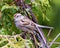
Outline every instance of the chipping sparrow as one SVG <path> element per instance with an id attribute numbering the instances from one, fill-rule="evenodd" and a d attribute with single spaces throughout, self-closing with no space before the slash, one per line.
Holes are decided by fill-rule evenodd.
<path id="1" fill-rule="evenodd" d="M 31 31 L 37 31 L 36 26 L 42 28 L 54 28 L 52 27 L 51 27 L 39 25 L 30 20 L 28 17 L 21 15 L 23 14 L 17 13 L 15 14 L 14 15 L 14 20 L 16 27 L 26 32 Z"/>

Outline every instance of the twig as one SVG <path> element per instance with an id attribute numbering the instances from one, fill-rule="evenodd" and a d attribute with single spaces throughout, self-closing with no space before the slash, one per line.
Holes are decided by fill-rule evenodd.
<path id="1" fill-rule="evenodd" d="M 60 42 L 55 42 L 52 44 L 60 44 Z M 51 42 L 48 42 L 49 45 Z"/>
<path id="2" fill-rule="evenodd" d="M 31 2 L 35 2 L 35 0 L 30 0 Z"/>
<path id="3" fill-rule="evenodd" d="M 36 25 L 36 27 L 39 32 L 39 34 L 42 36 L 40 36 L 42 40 L 41 41 L 43 45 L 42 47 L 45 48 L 49 48 L 47 44 L 46 39 L 45 40 L 44 35 L 38 27 Z"/>
<path id="4" fill-rule="evenodd" d="M 49 33 L 48 31 L 47 38 L 49 36 L 53 28 L 50 28 Z"/>
<path id="5" fill-rule="evenodd" d="M 34 14 L 31 9 L 31 7 L 27 4 L 25 4 L 27 10 L 28 9 L 27 11 L 26 9 L 27 13 L 29 12 L 32 18 L 33 19 L 30 18 L 33 22 L 38 23 Z"/>
<path id="6" fill-rule="evenodd" d="M 33 41 L 36 48 L 38 48 L 38 43 L 37 42 L 34 34 L 31 34 L 32 40 Z"/>
<path id="7" fill-rule="evenodd" d="M 59 33 L 50 44 L 49 47 L 51 47 L 54 42 L 60 35 L 60 33 Z"/>

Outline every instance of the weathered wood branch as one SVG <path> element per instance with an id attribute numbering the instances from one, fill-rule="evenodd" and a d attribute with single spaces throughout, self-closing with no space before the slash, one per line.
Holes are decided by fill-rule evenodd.
<path id="1" fill-rule="evenodd" d="M 55 42 L 52 44 L 60 44 L 60 42 Z M 49 45 L 51 42 L 48 42 Z"/>
<path id="2" fill-rule="evenodd" d="M 52 45 L 60 35 L 60 33 L 59 33 L 50 44 L 49 47 L 53 46 Z"/>

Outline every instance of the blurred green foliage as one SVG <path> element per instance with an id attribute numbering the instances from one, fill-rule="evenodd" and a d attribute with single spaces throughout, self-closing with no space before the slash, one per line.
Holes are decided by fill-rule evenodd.
<path id="1" fill-rule="evenodd" d="M 38 23 L 43 25 L 50 26 L 54 27 L 54 29 L 51 33 L 49 37 L 47 37 L 48 39 L 48 41 L 52 41 L 55 36 L 59 33 L 60 33 L 60 1 L 58 0 L 37 0 L 33 2 L 30 3 L 30 0 L 26 0 L 26 3 L 31 4 L 32 4 L 32 8 L 33 12 L 35 15 L 38 21 Z M 0 34 L 5 35 L 12 35 L 21 33 L 21 30 L 17 29 L 14 23 L 13 16 L 14 14 L 18 12 L 19 8 L 13 3 L 15 1 L 11 0 L 0 0 Z M 45 34 L 46 36 L 48 32 L 47 30 L 43 30 Z M 53 45 L 52 48 L 56 48 L 54 47 L 60 46 L 60 45 Z M 60 43 L 60 37 L 55 41 L 59 41 Z"/>
<path id="2" fill-rule="evenodd" d="M 20 37 L 20 35 L 14 36 L 14 37 L 7 35 L 0 35 L 0 48 L 26 48 L 24 47 L 32 48 L 33 47 L 33 43 L 29 40 L 26 40 Z"/>
<path id="3" fill-rule="evenodd" d="M 19 33 L 19 31 L 15 26 L 14 23 L 13 16 L 18 10 L 18 8 L 14 5 L 11 6 L 7 4 L 5 4 L 1 9 L 2 15 L 1 24 L 2 22 L 2 27 L 6 29 L 9 35 L 12 35 L 13 32 L 16 33 Z M 18 31 L 18 32 L 17 32 L 17 31 Z"/>

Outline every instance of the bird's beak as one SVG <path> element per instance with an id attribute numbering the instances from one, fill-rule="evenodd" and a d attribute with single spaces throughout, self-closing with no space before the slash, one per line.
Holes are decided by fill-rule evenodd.
<path id="1" fill-rule="evenodd" d="M 14 14 L 14 18 L 16 15 L 18 14 Z"/>

